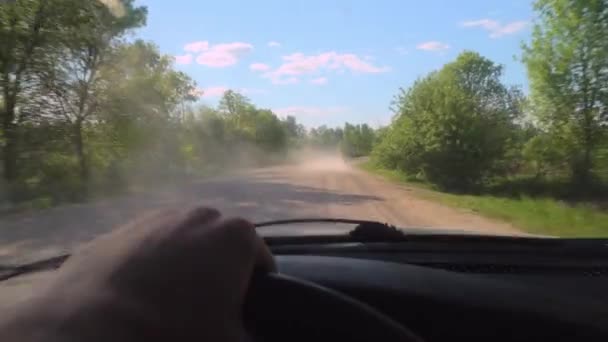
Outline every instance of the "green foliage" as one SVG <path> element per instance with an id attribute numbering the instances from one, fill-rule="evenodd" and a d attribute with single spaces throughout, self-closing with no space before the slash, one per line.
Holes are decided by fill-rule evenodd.
<path id="1" fill-rule="evenodd" d="M 233 91 L 226 92 L 218 109 L 202 107 L 192 110 L 191 103 L 197 99 L 196 84 L 191 78 L 173 68 L 173 58 L 161 54 L 154 44 L 139 40 L 129 41 L 124 38 L 132 30 L 145 25 L 147 10 L 135 4 L 135 0 L 120 0 L 111 8 L 96 0 L 19 0 L 0 5 L 0 101 L 3 177 L 11 191 L 10 200 L 30 203 L 34 207 L 52 205 L 66 201 L 80 201 L 95 196 L 127 191 L 129 184 L 146 184 L 178 180 L 186 176 L 204 175 L 226 167 L 266 163 L 281 158 L 290 144 L 303 137 L 303 128 L 293 117 L 283 121 L 270 111 L 256 108 L 246 97 Z"/>
<path id="2" fill-rule="evenodd" d="M 342 128 L 328 128 L 325 124 L 316 128 L 310 129 L 308 136 L 308 138 L 310 145 L 317 148 L 328 149 L 337 149 L 342 141 L 344 133 Z"/>
<path id="3" fill-rule="evenodd" d="M 343 132 L 343 136 L 341 144 L 341 149 L 343 154 L 350 157 L 357 157 L 366 156 L 370 154 L 373 146 L 375 137 L 373 129 L 366 124 L 358 125 L 352 125 L 346 122 Z"/>
<path id="4" fill-rule="evenodd" d="M 598 148 L 606 137 L 606 130 L 608 99 L 608 39 L 608 0 L 537 0 L 534 5 L 539 18 L 534 28 L 531 42 L 523 47 L 524 51 L 523 60 L 527 67 L 530 83 L 533 114 L 545 130 L 555 137 L 554 144 L 563 151 L 574 181 L 584 186 L 591 186 Z"/>
<path id="5" fill-rule="evenodd" d="M 489 177 L 501 173 L 500 161 L 505 156 L 509 141 L 512 137 L 514 129 L 513 121 L 520 115 L 521 94 L 515 89 L 510 89 L 501 83 L 502 67 L 473 52 L 464 52 L 453 62 L 419 80 L 409 90 L 402 90 L 395 100 L 397 116 L 382 140 L 374 150 L 373 156 L 382 166 L 399 169 L 411 174 L 422 174 L 430 181 L 445 189 L 456 190 L 464 190 L 469 189 Z"/>
<path id="6" fill-rule="evenodd" d="M 285 132 L 288 146 L 292 148 L 297 148 L 301 147 L 305 143 L 306 135 L 306 128 L 302 124 L 298 124 L 296 118 L 293 116 L 287 116 L 283 122 Z"/>
<path id="7" fill-rule="evenodd" d="M 346 157 L 355 157 L 367 156 L 371 153 L 373 145 L 375 144 L 375 131 L 368 124 L 354 125 L 347 122 L 344 127 L 330 128 L 324 125 L 309 130 L 307 138 L 307 143 L 311 146 L 318 149 L 323 149 L 335 151 L 339 151 Z"/>
<path id="8" fill-rule="evenodd" d="M 528 166 L 537 178 L 542 178 L 547 176 L 552 172 L 563 169 L 563 162 L 566 158 L 564 151 L 555 147 L 555 138 L 548 134 L 539 134 L 527 141 L 523 147 L 522 156 Z"/>
<path id="9" fill-rule="evenodd" d="M 269 110 L 258 110 L 255 114 L 255 140 L 255 144 L 265 151 L 272 152 L 283 152 L 287 146 L 287 142 L 286 131 L 281 121 L 277 117 L 276 115 Z"/>
<path id="10" fill-rule="evenodd" d="M 412 183 L 417 180 L 399 170 L 390 170 L 372 163 L 367 163 L 360 165 L 363 169 L 398 183 L 406 184 L 415 195 L 424 198 L 460 208 L 468 209 L 476 213 L 508 222 L 528 233 L 564 237 L 608 237 L 608 215 L 595 206 L 588 204 L 572 204 L 546 197 L 537 198 L 531 197 L 508 197 L 488 195 L 453 194 L 434 191 L 426 183 Z"/>

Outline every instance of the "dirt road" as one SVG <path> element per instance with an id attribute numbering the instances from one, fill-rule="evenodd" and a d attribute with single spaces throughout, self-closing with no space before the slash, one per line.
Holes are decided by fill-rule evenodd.
<path id="1" fill-rule="evenodd" d="M 439 228 L 474 231 L 490 234 L 517 234 L 517 230 L 506 224 L 482 218 L 472 213 L 449 208 L 439 204 L 416 198 L 408 188 L 391 184 L 356 169 L 336 158 L 326 158 L 306 161 L 295 165 L 252 170 L 210 180 L 185 183 L 179 186 L 165 187 L 161 190 L 149 191 L 87 204 L 66 206 L 32 213 L 11 215 L 0 218 L 0 264 L 29 261 L 54 255 L 70 250 L 80 244 L 145 211 L 174 206 L 178 207 L 198 205 L 212 206 L 220 209 L 227 215 L 239 215 L 255 221 L 274 219 L 304 217 L 338 217 L 377 220 L 388 222 L 400 227 Z M 291 227 L 288 229 L 307 229 L 302 227 Z"/>

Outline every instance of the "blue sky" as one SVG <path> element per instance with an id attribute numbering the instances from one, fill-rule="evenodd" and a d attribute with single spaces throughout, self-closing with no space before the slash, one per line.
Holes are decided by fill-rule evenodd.
<path id="1" fill-rule="evenodd" d="M 215 105 L 224 89 L 238 89 L 260 107 L 272 109 L 281 115 L 292 114 L 307 126 L 326 124 L 330 126 L 342 125 L 345 121 L 377 125 L 389 123 L 391 115 L 388 106 L 400 87 L 408 87 L 414 80 L 452 60 L 464 49 L 474 50 L 506 67 L 504 81 L 527 88 L 525 70 L 513 57 L 519 55 L 521 42 L 528 39 L 533 15 L 529 0 L 494 1 L 468 0 L 380 1 L 339 1 L 335 0 L 277 1 L 196 1 L 139 0 L 139 4 L 147 6 L 149 11 L 147 26 L 137 32 L 137 36 L 155 42 L 163 53 L 176 56 L 176 67 L 194 78 L 203 92 L 202 103 Z"/>

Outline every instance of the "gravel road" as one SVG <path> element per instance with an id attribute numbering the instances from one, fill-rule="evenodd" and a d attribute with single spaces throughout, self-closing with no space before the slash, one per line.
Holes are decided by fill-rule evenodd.
<path id="1" fill-rule="evenodd" d="M 65 206 L 36 212 L 7 215 L 0 218 L 0 264 L 30 261 L 55 255 L 70 250 L 119 224 L 134 218 L 139 213 L 160 208 L 205 205 L 218 208 L 227 215 L 239 215 L 254 221 L 303 217 L 336 217 L 366 219 L 388 222 L 400 227 L 435 228 L 473 231 L 488 234 L 518 234 L 517 230 L 510 225 L 480 217 L 471 212 L 449 208 L 442 205 L 415 197 L 409 188 L 392 184 L 353 168 L 338 158 L 320 158 L 291 165 L 251 170 L 208 180 L 185 182 L 181 185 L 161 188 L 85 204 Z M 304 234 L 306 227 L 284 227 L 297 230 Z"/>

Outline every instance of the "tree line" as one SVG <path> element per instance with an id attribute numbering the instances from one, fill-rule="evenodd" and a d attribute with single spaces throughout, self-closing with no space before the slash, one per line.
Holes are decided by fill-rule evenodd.
<path id="1" fill-rule="evenodd" d="M 367 124 L 353 124 L 346 122 L 343 127 L 338 127 L 334 128 L 323 125 L 315 128 L 311 128 L 306 136 L 306 144 L 316 148 L 333 150 L 342 153 L 344 156 L 353 158 L 370 155 L 376 139 L 376 131 Z"/>
<path id="2" fill-rule="evenodd" d="M 79 201 L 95 196 L 125 191 L 128 186 L 155 184 L 218 172 L 226 168 L 264 165 L 284 160 L 290 150 L 309 145 L 317 147 L 343 149 L 352 156 L 370 153 L 372 142 L 362 145 L 357 140 L 360 134 L 369 134 L 369 127 L 347 125 L 339 134 L 323 127 L 309 131 L 292 116 L 280 118 L 270 110 L 256 107 L 247 97 L 232 90 L 225 91 L 216 108 L 200 105 L 196 102 L 202 93 L 190 77 L 174 68 L 172 57 L 161 54 L 153 43 L 132 38 L 134 31 L 146 25 L 147 9 L 131 0 L 108 2 L 96 0 L 17 0 L 1 3 L 0 8 L 0 141 L 1 163 L 0 202 L 32 202 L 36 206 L 48 206 L 67 201 Z"/>
<path id="3" fill-rule="evenodd" d="M 464 51 L 454 61 L 419 79 L 409 88 L 400 90 L 393 103 L 395 115 L 391 124 L 378 138 L 372 152 L 373 160 L 383 167 L 403 171 L 412 177 L 425 179 L 441 189 L 455 191 L 477 191 L 497 186 L 511 188 L 526 193 L 534 192 L 563 196 L 605 196 L 608 177 L 608 19 L 608 0 L 537 0 L 534 5 L 537 18 L 530 43 L 523 44 L 521 61 L 526 65 L 530 86 L 529 96 L 525 96 L 520 89 L 504 84 L 501 80 L 503 67 L 473 51 Z"/>
<path id="4" fill-rule="evenodd" d="M 147 14 L 145 7 L 135 5 L 133 0 L 123 0 L 116 6 L 107 6 L 100 1 L 60 0 L 19 0 L 3 3 L 0 8 L 0 85 L 1 95 L 0 100 L 3 191 L 1 195 L 13 201 L 21 201 L 39 197 L 48 202 L 86 198 L 91 190 L 109 189 L 108 184 L 118 184 L 123 170 L 134 167 L 138 160 L 145 160 L 149 168 L 162 168 L 179 162 L 162 159 L 174 158 L 181 121 L 180 110 L 185 105 L 196 100 L 195 83 L 186 75 L 173 69 L 171 57 L 162 55 L 153 43 L 129 39 L 131 31 L 145 25 Z"/>
<path id="5" fill-rule="evenodd" d="M 133 32 L 147 23 L 147 9 L 131 0 L 104 2 L 96 0 L 17 0 L 0 4 L 0 145 L 1 161 L 0 202 L 19 202 L 36 201 L 35 205 L 46 206 L 65 201 L 78 201 L 93 196 L 123 191 L 128 184 L 155 184 L 180 179 L 185 175 L 207 174 L 223 167 L 270 162 L 284 156 L 287 148 L 301 143 L 306 130 L 292 117 L 281 119 L 269 110 L 258 108 L 242 95 L 232 91 L 225 92 L 217 108 L 197 106 L 196 102 L 201 93 L 189 76 L 174 69 L 172 57 L 161 54 L 153 43 L 133 39 Z"/>
<path id="6" fill-rule="evenodd" d="M 131 0 L 115 1 L 111 7 L 98 0 L 17 0 L 0 4 L 0 137 L 1 167 L 0 200 L 38 201 L 41 206 L 124 190 L 127 184 L 144 183 L 153 184 L 216 172 L 226 167 L 267 164 L 283 160 L 291 150 L 307 146 L 338 151 L 349 157 L 370 155 L 375 163 L 430 182 L 443 190 L 476 191 L 492 189 L 543 193 L 557 191 L 557 195 L 605 195 L 608 169 L 608 0 L 537 0 L 533 6 L 538 16 L 530 42 L 522 46 L 522 61 L 527 69 L 530 86 L 529 94 L 502 81 L 503 67 L 471 50 L 461 53 L 454 61 L 414 82 L 409 88 L 400 90 L 392 104 L 395 115 L 390 126 L 379 129 L 347 123 L 342 127 L 319 126 L 308 130 L 292 116 L 280 118 L 268 109 L 259 108 L 242 94 L 227 90 L 216 108 L 197 105 L 200 94 L 193 79 L 173 67 L 173 57 L 161 54 L 153 43 L 133 39 L 133 32 L 147 23 L 147 9 Z"/>

